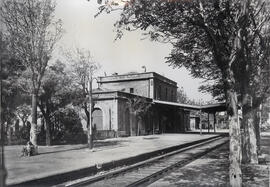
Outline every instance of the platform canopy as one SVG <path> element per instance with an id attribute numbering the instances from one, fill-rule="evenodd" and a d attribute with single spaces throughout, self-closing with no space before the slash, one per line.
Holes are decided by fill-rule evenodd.
<path id="1" fill-rule="evenodd" d="M 173 106 L 178 107 L 182 109 L 193 110 L 201 110 L 203 112 L 210 113 L 226 111 L 226 103 L 219 103 L 204 105 L 200 106 L 196 105 L 184 104 L 175 102 L 163 101 L 157 100 L 153 100 L 153 103 L 158 104 Z"/>
<path id="2" fill-rule="evenodd" d="M 153 100 L 153 103 L 156 104 L 160 104 L 169 106 L 173 106 L 178 107 L 182 109 L 193 110 L 200 110 L 200 106 L 194 105 L 185 104 L 174 102 L 165 101 L 157 100 Z"/>
<path id="3" fill-rule="evenodd" d="M 202 112 L 211 113 L 226 111 L 226 103 L 224 102 L 222 103 L 218 103 L 205 105 L 201 106 L 201 110 Z"/>

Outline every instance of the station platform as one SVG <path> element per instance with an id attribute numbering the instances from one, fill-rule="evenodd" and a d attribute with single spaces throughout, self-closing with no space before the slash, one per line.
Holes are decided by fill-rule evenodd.
<path id="1" fill-rule="evenodd" d="M 89 150 L 86 145 L 71 145 L 43 146 L 39 146 L 39 154 L 31 157 L 20 157 L 22 148 L 22 146 L 5 146 L 5 164 L 8 174 L 6 182 L 8 186 L 28 186 L 32 184 L 35 186 L 38 184 L 48 184 L 48 185 L 60 183 L 67 180 L 73 180 L 77 177 L 96 172 L 127 164 L 133 163 L 164 152 L 168 152 L 180 147 L 184 147 L 202 140 L 216 137 L 221 134 L 206 134 L 190 133 L 188 134 L 166 134 L 117 138 L 95 141 L 93 150 Z"/>

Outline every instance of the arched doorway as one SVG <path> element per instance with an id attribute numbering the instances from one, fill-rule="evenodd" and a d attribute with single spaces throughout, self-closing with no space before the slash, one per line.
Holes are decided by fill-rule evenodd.
<path id="1" fill-rule="evenodd" d="M 93 123 L 91 124 L 93 124 L 93 128 L 96 130 L 103 130 L 103 117 L 102 110 L 98 108 L 95 108 L 92 114 L 93 119 Z"/>

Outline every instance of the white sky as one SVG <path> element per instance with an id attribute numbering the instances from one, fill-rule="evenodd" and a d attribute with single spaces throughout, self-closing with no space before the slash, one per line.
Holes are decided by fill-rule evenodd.
<path id="1" fill-rule="evenodd" d="M 94 15 L 98 12 L 98 7 L 96 0 L 92 0 L 89 2 L 86 0 L 57 0 L 56 14 L 56 18 L 62 20 L 65 31 L 63 37 L 59 43 L 59 45 L 65 48 L 80 47 L 91 51 L 94 60 L 102 65 L 99 75 L 103 76 L 105 71 L 109 75 L 115 72 L 120 74 L 132 71 L 143 72 L 142 65 L 146 66 L 147 71 L 153 71 L 165 76 L 177 82 L 179 87 L 183 87 L 189 98 L 199 100 L 199 99 L 210 100 L 213 98 L 208 94 L 203 94 L 197 91 L 202 80 L 193 79 L 185 69 L 174 69 L 166 64 L 164 58 L 169 55 L 171 48 L 170 44 L 164 44 L 147 40 L 142 40 L 143 37 L 140 31 L 132 32 L 126 32 L 122 40 L 114 41 L 116 34 L 113 26 L 119 15 L 117 12 L 110 14 L 103 14 L 94 19 Z"/>

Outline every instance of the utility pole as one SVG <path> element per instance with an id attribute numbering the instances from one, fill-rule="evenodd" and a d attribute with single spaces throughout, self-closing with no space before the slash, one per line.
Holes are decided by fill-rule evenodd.
<path id="1" fill-rule="evenodd" d="M 92 103 L 93 105 L 92 100 L 92 74 L 91 67 L 89 67 L 89 80 L 88 84 L 89 94 L 89 120 L 88 135 L 88 145 L 89 149 L 93 149 L 93 142 L 92 127 Z"/>

